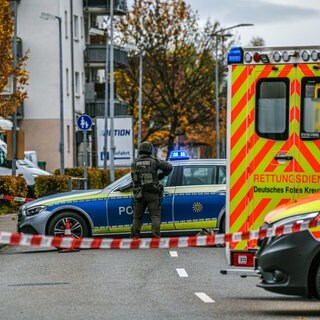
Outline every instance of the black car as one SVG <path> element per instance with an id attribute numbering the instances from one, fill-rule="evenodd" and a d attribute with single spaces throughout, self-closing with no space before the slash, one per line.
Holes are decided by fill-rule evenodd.
<path id="1" fill-rule="evenodd" d="M 256 268 L 261 277 L 261 281 L 258 286 L 268 291 L 281 294 L 294 295 L 306 297 L 314 297 L 320 299 L 320 235 L 319 228 L 315 227 L 307 230 L 279 235 L 264 239 L 260 243 L 260 248 L 256 254 Z M 275 228 L 296 223 L 308 223 L 312 220 L 320 218 L 320 195 L 317 194 L 302 198 L 296 202 L 285 205 L 271 212 L 266 216 L 263 228 Z"/>

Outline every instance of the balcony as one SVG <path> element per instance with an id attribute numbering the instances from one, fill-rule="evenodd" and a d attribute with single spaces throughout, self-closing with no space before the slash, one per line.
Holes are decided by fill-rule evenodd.
<path id="1" fill-rule="evenodd" d="M 94 118 L 97 117 L 104 117 L 104 115 L 105 103 L 103 99 L 97 99 L 96 101 L 92 102 L 86 103 L 85 108 L 85 113 Z M 127 116 L 128 114 L 128 105 L 124 102 L 119 100 L 115 100 L 114 103 L 114 115 L 117 116 Z M 108 110 L 109 115 L 110 114 L 110 110 Z"/>
<path id="2" fill-rule="evenodd" d="M 94 66 L 101 66 L 106 64 L 106 48 L 105 44 L 89 44 L 86 46 L 84 58 L 86 64 L 91 64 Z M 114 47 L 114 60 L 115 68 L 123 68 L 128 66 L 128 56 L 127 51 L 119 47 Z"/>
<path id="3" fill-rule="evenodd" d="M 109 15 L 110 13 L 110 0 L 83 0 L 83 8 L 89 12 L 97 13 L 102 14 Z M 127 5 L 127 1 L 125 0 L 114 0 L 114 15 L 124 15 L 126 14 L 128 10 Z"/>

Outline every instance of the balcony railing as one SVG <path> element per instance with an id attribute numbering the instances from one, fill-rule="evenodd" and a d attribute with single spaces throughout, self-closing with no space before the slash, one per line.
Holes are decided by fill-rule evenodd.
<path id="1" fill-rule="evenodd" d="M 110 14 L 110 0 L 83 0 L 83 7 L 88 9 L 89 11 L 92 10 L 96 11 L 97 10 L 101 10 L 106 14 Z M 123 15 L 127 13 L 128 9 L 126 0 L 114 0 L 114 15 Z"/>
<path id="2" fill-rule="evenodd" d="M 104 100 L 97 100 L 94 102 L 86 103 L 85 110 L 86 114 L 87 114 L 92 117 L 104 117 L 105 104 Z M 124 116 L 128 115 L 128 105 L 124 102 L 119 100 L 115 100 L 114 103 L 114 115 L 117 116 Z M 108 112 L 110 115 L 110 109 L 108 105 Z"/>
<path id="3" fill-rule="evenodd" d="M 106 48 L 105 44 L 89 44 L 86 46 L 85 55 L 85 63 L 100 64 L 105 64 L 106 62 Z M 127 51 L 119 47 L 114 47 L 114 59 L 115 67 L 118 68 L 123 68 L 127 66 L 128 66 L 128 56 Z"/>

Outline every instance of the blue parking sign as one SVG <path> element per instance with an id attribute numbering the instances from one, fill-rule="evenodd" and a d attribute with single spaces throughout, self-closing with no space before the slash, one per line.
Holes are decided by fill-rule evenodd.
<path id="1" fill-rule="evenodd" d="M 77 122 L 78 128 L 82 131 L 86 131 L 91 129 L 92 123 L 92 118 L 89 116 L 85 114 L 83 114 L 78 118 Z"/>

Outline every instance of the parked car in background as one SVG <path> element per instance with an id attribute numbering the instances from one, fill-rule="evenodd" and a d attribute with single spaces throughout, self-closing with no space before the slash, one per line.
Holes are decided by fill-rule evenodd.
<path id="1" fill-rule="evenodd" d="M 36 176 L 47 175 L 52 175 L 52 173 L 41 169 L 33 163 L 27 159 L 21 160 L 16 160 L 16 175 L 23 175 L 24 179 L 25 179 L 29 189 L 29 194 L 32 195 L 34 190 L 35 180 Z M 12 166 L 11 162 L 7 160 L 7 147 L 6 143 L 0 140 L 0 176 L 12 176 Z"/>
<path id="2" fill-rule="evenodd" d="M 25 151 L 24 153 L 25 159 L 29 160 L 31 162 L 37 166 L 38 168 L 38 160 L 36 151 Z"/>
<path id="3" fill-rule="evenodd" d="M 18 231 L 24 233 L 63 236 L 67 219 L 70 223 L 73 237 L 84 237 L 114 235 L 119 236 L 129 235 L 132 222 L 132 180 L 130 172 L 102 190 L 84 190 L 52 195 L 25 204 L 19 209 L 18 218 Z M 162 234 L 195 234 L 204 228 L 223 232 L 225 227 L 226 160 L 201 160 L 189 160 L 171 161 L 173 169 L 170 175 L 162 180 L 164 187 L 162 207 L 162 223 L 161 228 Z M 143 222 L 142 233 L 150 233 L 151 218 L 146 214 Z"/>
<path id="4" fill-rule="evenodd" d="M 260 248 L 256 254 L 256 268 L 261 277 L 261 282 L 258 286 L 272 292 L 283 294 L 320 298 L 320 228 L 316 227 L 308 230 L 266 238 L 260 242 Z M 295 223 L 308 223 L 314 219 L 320 219 L 320 194 L 316 193 L 299 199 L 295 202 L 279 207 L 268 214 L 265 219 L 265 222 L 262 228 L 275 228 Z"/>

